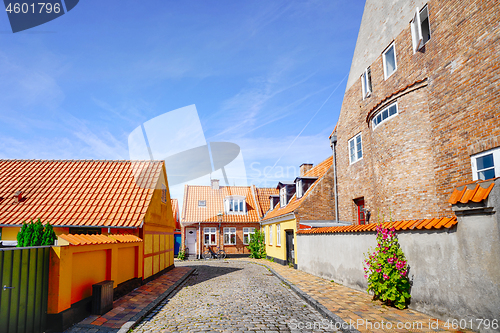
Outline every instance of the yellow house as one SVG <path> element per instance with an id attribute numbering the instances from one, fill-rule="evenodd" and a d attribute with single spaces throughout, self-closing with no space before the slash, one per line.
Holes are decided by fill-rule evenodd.
<path id="1" fill-rule="evenodd" d="M 111 234 L 134 235 L 144 240 L 143 244 L 143 271 L 141 275 L 143 280 L 148 280 L 173 267 L 174 257 L 174 240 L 175 222 L 172 209 L 164 161 L 54 160 L 0 160 L 0 226 L 2 245 L 15 245 L 17 234 L 23 222 L 40 218 L 43 224 L 50 222 L 54 227 L 55 234 Z"/>
<path id="2" fill-rule="evenodd" d="M 270 208 L 261 221 L 262 228 L 265 234 L 266 252 L 268 258 L 280 264 L 297 266 L 297 251 L 295 251 L 296 233 L 301 225 L 309 225 L 324 221 L 332 221 L 335 217 L 333 191 L 333 180 L 332 157 L 330 157 L 314 167 L 310 164 L 302 164 L 300 168 L 300 176 L 291 182 L 278 182 L 279 195 L 269 195 Z"/>

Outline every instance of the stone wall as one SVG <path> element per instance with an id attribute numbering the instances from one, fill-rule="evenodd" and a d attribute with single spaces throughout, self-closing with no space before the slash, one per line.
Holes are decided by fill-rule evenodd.
<path id="1" fill-rule="evenodd" d="M 413 282 L 410 307 L 445 320 L 450 319 L 464 319 L 475 322 L 476 319 L 499 319 L 500 297 L 500 220 L 498 212 L 500 205 L 500 179 L 497 179 L 489 198 L 480 203 L 472 203 L 453 205 L 459 222 L 452 229 L 397 231 L 400 245 L 406 256 L 410 267 L 410 277 Z M 372 232 L 357 233 L 297 234 L 298 269 L 362 291 L 366 290 L 367 285 L 363 269 L 364 254 L 376 246 L 376 234 Z"/>

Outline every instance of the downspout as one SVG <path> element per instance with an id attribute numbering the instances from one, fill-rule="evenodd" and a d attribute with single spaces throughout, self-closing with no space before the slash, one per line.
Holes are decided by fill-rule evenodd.
<path id="1" fill-rule="evenodd" d="M 198 259 L 201 259 L 200 255 L 201 249 L 200 251 L 201 239 L 201 222 L 199 222 L 198 225 L 198 237 L 199 235 L 197 245 Z"/>
<path id="2" fill-rule="evenodd" d="M 336 154 L 337 134 L 335 133 L 334 132 L 330 138 L 330 142 L 332 150 L 332 161 L 334 176 L 334 190 L 335 210 L 335 217 L 337 222 L 339 221 L 338 202 L 338 193 L 337 184 L 336 163 Z"/>

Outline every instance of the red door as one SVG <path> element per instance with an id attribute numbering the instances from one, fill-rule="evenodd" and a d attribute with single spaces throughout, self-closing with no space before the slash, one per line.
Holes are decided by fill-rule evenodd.
<path id="1" fill-rule="evenodd" d="M 363 225 L 366 224 L 366 221 L 364 209 L 364 198 L 354 200 L 357 207 L 358 223 L 359 225 Z"/>

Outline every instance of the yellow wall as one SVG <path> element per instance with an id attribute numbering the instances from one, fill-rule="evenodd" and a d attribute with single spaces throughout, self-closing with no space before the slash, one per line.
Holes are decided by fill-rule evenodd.
<path id="1" fill-rule="evenodd" d="M 266 241 L 266 255 L 272 257 L 287 261 L 286 260 L 286 234 L 285 230 L 290 230 L 291 228 L 294 232 L 294 246 L 296 247 L 297 242 L 296 235 L 296 219 L 265 225 Z M 280 223 L 281 246 L 277 246 L 277 230 L 276 225 Z M 273 233 L 272 245 L 269 245 L 269 229 L 273 227 Z M 295 259 L 295 263 L 297 263 L 297 248 L 294 249 Z"/>
<path id="2" fill-rule="evenodd" d="M 47 313 L 53 314 L 58 313 L 70 308 L 72 304 L 90 296 L 92 292 L 92 284 L 108 280 L 114 280 L 113 287 L 132 278 L 138 278 L 142 277 L 143 268 L 142 264 L 143 242 L 134 242 L 130 243 L 119 243 L 75 246 L 69 245 L 51 247 L 49 274 L 49 296 Z"/>
<path id="3" fill-rule="evenodd" d="M 20 230 L 20 227 L 2 227 L 2 232 L 1 239 L 4 240 L 13 240 L 11 241 L 17 240 L 17 235 Z M 59 227 L 54 227 L 54 231 L 57 235 L 64 234 L 68 234 L 69 232 L 69 228 Z"/>
<path id="4" fill-rule="evenodd" d="M 163 167 L 163 171 L 159 179 L 150 204 L 146 213 L 144 220 L 143 232 L 144 246 L 144 279 L 149 277 L 174 264 L 174 240 L 175 222 L 171 205 L 170 195 L 168 189 L 168 184 L 166 177 L 165 169 Z M 167 188 L 167 199 L 165 203 L 161 201 L 162 187 L 163 183 Z"/>
<path id="5" fill-rule="evenodd" d="M 20 229 L 20 227 L 2 227 L 2 232 L 1 239 L 4 240 L 13 240 L 11 241 L 17 240 L 17 235 Z"/>

